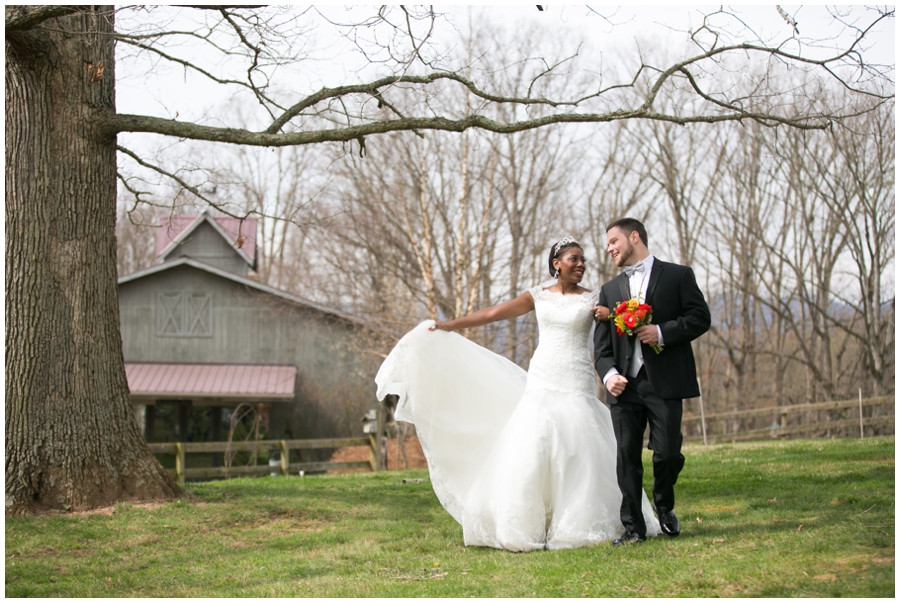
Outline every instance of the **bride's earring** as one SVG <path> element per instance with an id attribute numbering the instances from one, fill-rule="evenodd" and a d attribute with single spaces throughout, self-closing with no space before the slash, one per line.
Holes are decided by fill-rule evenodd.
<path id="1" fill-rule="evenodd" d="M 554 273 L 554 278 L 558 278 L 560 274 L 560 270 L 558 267 L 555 274 Z"/>

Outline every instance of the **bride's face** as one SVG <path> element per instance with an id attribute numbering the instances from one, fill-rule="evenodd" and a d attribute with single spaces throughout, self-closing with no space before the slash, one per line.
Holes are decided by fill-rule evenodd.
<path id="1" fill-rule="evenodd" d="M 632 263 L 631 259 L 634 255 L 635 249 L 628 237 L 618 226 L 610 229 L 607 233 L 608 240 L 607 251 L 613 259 L 617 267 L 621 267 L 629 265 Z"/>
<path id="2" fill-rule="evenodd" d="M 585 261 L 582 250 L 577 247 L 570 247 L 562 252 L 557 260 L 558 262 L 557 267 L 560 269 L 559 280 L 574 283 L 580 283 L 584 275 L 585 265 Z"/>

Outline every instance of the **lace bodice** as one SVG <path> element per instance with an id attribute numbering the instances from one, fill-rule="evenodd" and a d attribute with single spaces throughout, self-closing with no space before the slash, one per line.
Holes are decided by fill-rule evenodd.
<path id="1" fill-rule="evenodd" d="M 590 358 L 588 340 L 593 322 L 593 316 L 590 309 L 597 303 L 598 292 L 587 292 L 580 295 L 564 295 L 546 290 L 541 287 L 528 289 L 535 301 L 535 310 L 539 327 L 539 343 L 531 360 L 528 373 L 528 387 L 582 393 L 593 397 L 597 395 L 594 379 L 594 368 Z"/>

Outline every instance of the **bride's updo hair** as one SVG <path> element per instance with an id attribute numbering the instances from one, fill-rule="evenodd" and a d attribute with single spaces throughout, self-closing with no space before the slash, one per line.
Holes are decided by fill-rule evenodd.
<path id="1" fill-rule="evenodd" d="M 550 276 L 556 278 L 556 270 L 553 265 L 553 260 L 559 257 L 562 252 L 572 247 L 577 247 L 583 251 L 583 249 L 577 241 L 570 236 L 566 236 L 553 245 L 550 249 L 548 263 Z"/>

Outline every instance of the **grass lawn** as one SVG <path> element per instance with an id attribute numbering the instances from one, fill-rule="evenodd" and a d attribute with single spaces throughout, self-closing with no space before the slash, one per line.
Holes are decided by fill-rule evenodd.
<path id="1" fill-rule="evenodd" d="M 894 597 L 895 454 L 893 436 L 862 440 L 846 439 L 686 446 L 687 464 L 676 488 L 682 535 L 674 539 L 659 537 L 635 546 L 616 548 L 607 543 L 584 549 L 519 553 L 462 546 L 461 529 L 440 506 L 423 471 L 296 477 L 271 477 L 190 484 L 186 499 L 159 505 L 138 506 L 122 504 L 104 513 L 80 514 L 65 513 L 27 518 L 6 518 L 6 597 L 532 597 L 739 597 Z"/>

